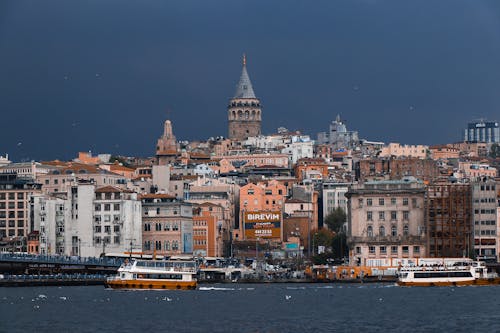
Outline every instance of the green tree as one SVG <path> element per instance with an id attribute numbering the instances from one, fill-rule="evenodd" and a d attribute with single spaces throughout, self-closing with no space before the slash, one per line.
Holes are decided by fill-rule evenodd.
<path id="1" fill-rule="evenodd" d="M 343 209 L 341 207 L 337 207 L 337 208 L 330 213 L 330 214 L 325 217 L 324 222 L 328 227 L 328 228 L 336 233 L 340 233 L 345 229 L 343 228 L 347 218 L 347 216 Z"/>
<path id="2" fill-rule="evenodd" d="M 500 157 L 500 145 L 496 143 L 495 143 L 491 146 L 490 151 L 490 157 L 495 158 L 496 158 Z"/>

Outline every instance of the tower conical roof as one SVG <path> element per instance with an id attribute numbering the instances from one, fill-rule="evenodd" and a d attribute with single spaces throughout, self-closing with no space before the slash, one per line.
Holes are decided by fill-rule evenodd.
<path id="1" fill-rule="evenodd" d="M 243 59 L 243 65 L 242 72 L 236 91 L 234 98 L 256 98 L 246 67 L 246 57 L 244 54 Z"/>

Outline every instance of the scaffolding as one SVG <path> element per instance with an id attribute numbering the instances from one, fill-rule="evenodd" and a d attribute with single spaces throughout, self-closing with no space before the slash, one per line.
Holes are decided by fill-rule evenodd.
<path id="1" fill-rule="evenodd" d="M 426 225 L 429 255 L 431 257 L 469 257 L 473 253 L 472 216 L 472 193 L 471 186 L 467 184 L 445 183 L 447 184 L 437 184 L 428 186 L 426 194 Z"/>

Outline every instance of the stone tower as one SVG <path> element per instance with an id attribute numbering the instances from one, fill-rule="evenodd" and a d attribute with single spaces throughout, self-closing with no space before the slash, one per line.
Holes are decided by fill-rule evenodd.
<path id="1" fill-rule="evenodd" d="M 246 65 L 246 58 L 244 54 L 242 72 L 236 91 L 235 95 L 230 101 L 228 107 L 228 137 L 233 140 L 243 140 L 249 137 L 261 135 L 261 107 L 259 99 L 255 96 L 250 79 L 247 72 Z"/>
<path id="2" fill-rule="evenodd" d="M 174 162 L 179 154 L 179 148 L 174 133 L 173 135 L 172 124 L 170 120 L 166 120 L 164 124 L 164 132 L 162 136 L 158 139 L 156 149 L 156 155 L 158 164 L 161 165 L 169 164 Z"/>

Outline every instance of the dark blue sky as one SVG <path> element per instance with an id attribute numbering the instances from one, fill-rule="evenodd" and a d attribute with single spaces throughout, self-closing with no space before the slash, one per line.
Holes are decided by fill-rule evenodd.
<path id="1" fill-rule="evenodd" d="M 270 133 L 280 126 L 303 131 L 315 138 L 317 132 L 327 130 L 329 122 L 339 113 L 351 129 L 357 129 L 362 137 L 372 140 L 431 144 L 458 141 L 467 121 L 481 117 L 499 121 L 500 89 L 500 2 L 496 0 L 418 0 L 232 1 L 131 1 L 127 0 L 49 1 L 2 0 L 0 6 L 0 154 L 9 153 L 13 159 L 67 159 L 76 156 L 78 151 L 107 152 L 143 156 L 151 156 L 169 110 L 177 139 L 192 140 L 227 134 L 226 105 L 233 94 L 241 71 L 241 54 L 247 52 L 248 70 L 256 93 L 263 105 L 263 133 Z"/>

